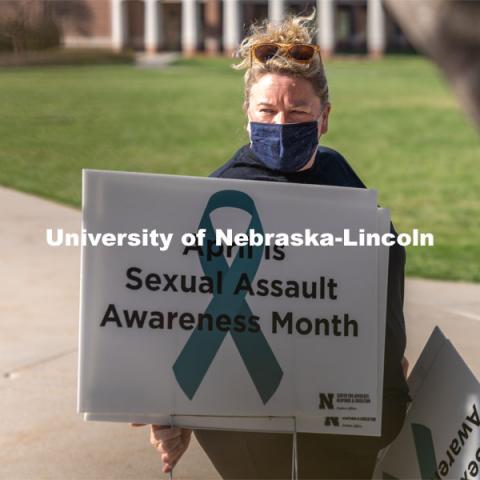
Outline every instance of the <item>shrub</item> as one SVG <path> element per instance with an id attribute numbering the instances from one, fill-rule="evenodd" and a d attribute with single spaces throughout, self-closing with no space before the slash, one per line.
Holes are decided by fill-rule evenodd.
<path id="1" fill-rule="evenodd" d="M 3 19 L 0 19 L 0 51 L 11 51 L 20 52 L 28 50 L 41 50 L 54 47 L 59 46 L 61 41 L 61 30 L 53 18 L 41 10 L 32 8 L 31 2 L 19 1 L 13 4 L 3 6 L 6 11 L 2 11 Z M 10 6 L 10 10 L 6 8 Z"/>

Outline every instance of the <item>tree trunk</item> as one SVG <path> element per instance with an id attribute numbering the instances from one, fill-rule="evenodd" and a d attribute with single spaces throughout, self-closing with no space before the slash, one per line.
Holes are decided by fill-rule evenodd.
<path id="1" fill-rule="evenodd" d="M 480 130 L 480 0 L 385 0 L 386 7 L 399 23 L 411 43 L 435 62 L 447 77 L 462 107 L 473 120 Z"/>

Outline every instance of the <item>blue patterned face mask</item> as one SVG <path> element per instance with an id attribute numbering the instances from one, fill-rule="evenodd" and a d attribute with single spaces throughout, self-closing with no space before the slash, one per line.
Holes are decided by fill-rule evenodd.
<path id="1" fill-rule="evenodd" d="M 308 163 L 318 145 L 318 125 L 317 121 L 309 121 L 307 122 L 280 124 L 254 122 L 250 122 L 250 129 L 251 149 L 262 162 L 271 169 L 283 172 L 293 172 L 299 170 Z"/>

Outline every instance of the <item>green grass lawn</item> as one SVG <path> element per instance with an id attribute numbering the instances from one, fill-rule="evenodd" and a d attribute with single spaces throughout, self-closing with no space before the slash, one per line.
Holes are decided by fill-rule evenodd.
<path id="1" fill-rule="evenodd" d="M 0 184 L 80 207 L 81 201 L 81 168 L 94 168 L 205 176 L 228 159 L 237 148 L 248 141 L 244 128 L 241 73 L 231 70 L 228 59 L 182 60 L 166 70 L 145 70 L 126 65 L 110 66 L 22 68 L 0 71 Z M 333 109 L 330 119 L 330 133 L 321 139 L 323 143 L 340 151 L 368 186 L 379 190 L 380 203 L 390 209 L 398 231 L 408 231 L 414 228 L 435 233 L 436 246 L 432 248 L 408 248 L 407 273 L 416 276 L 480 282 L 480 141 L 476 132 L 460 110 L 448 87 L 431 64 L 423 59 L 414 57 L 391 57 L 381 61 L 334 60 L 327 64 Z"/>

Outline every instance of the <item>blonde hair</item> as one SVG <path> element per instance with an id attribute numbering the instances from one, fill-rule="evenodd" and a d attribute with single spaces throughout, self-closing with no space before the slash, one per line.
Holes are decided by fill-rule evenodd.
<path id="1" fill-rule="evenodd" d="M 252 46 L 258 43 L 311 43 L 316 31 L 310 26 L 315 17 L 315 8 L 310 16 L 300 16 L 290 15 L 279 24 L 272 23 L 266 20 L 259 24 L 252 24 L 250 28 L 250 35 L 244 38 L 234 56 L 242 58 L 240 63 L 232 65 L 235 70 L 246 69 L 244 77 L 244 111 L 248 109 L 251 86 L 267 73 L 278 73 L 307 79 L 312 85 L 321 102 L 322 110 L 329 101 L 329 90 L 324 66 L 320 55 L 315 54 L 311 62 L 301 63 L 280 55 L 275 55 L 264 63 L 254 61 L 251 63 L 250 51 Z"/>

